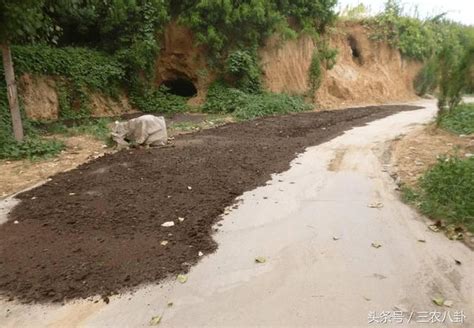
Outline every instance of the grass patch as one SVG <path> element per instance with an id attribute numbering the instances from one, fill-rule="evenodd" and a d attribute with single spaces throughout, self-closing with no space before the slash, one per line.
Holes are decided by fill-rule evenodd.
<path id="1" fill-rule="evenodd" d="M 312 106 L 304 102 L 303 97 L 284 94 L 266 93 L 248 96 L 247 105 L 239 108 L 234 114 L 237 119 L 244 120 L 254 119 L 255 118 L 280 114 L 286 114 L 296 112 L 308 111 L 312 109 Z"/>
<path id="2" fill-rule="evenodd" d="M 26 137 L 23 143 L 19 143 L 10 138 L 4 138 L 0 144 L 0 159 L 18 160 L 23 159 L 27 159 L 34 160 L 51 158 L 59 154 L 65 147 L 65 143 L 49 136 L 54 135 L 61 135 L 65 137 L 71 137 L 81 135 L 88 135 L 107 144 L 108 146 L 112 145 L 109 125 L 113 120 L 109 118 L 99 118 L 97 119 L 91 119 L 81 120 L 77 123 L 74 122 L 68 125 L 60 121 L 49 123 L 34 122 L 26 121 L 34 133 Z"/>
<path id="3" fill-rule="evenodd" d="M 438 163 L 425 173 L 420 179 L 417 190 L 406 187 L 402 188 L 402 196 L 405 201 L 415 204 L 421 211 L 424 214 L 435 220 L 446 220 L 448 224 L 462 225 L 467 228 L 470 232 L 474 232 L 474 158 L 462 159 L 454 157 L 439 159 Z"/>
<path id="4" fill-rule="evenodd" d="M 466 135 L 474 133 L 474 104 L 470 103 L 471 104 L 462 104 L 458 106 L 452 110 L 443 115 L 439 119 L 439 125 L 444 129 L 457 134 L 466 134 Z"/>
<path id="5" fill-rule="evenodd" d="M 187 104 L 188 98 L 179 96 L 169 93 L 167 88 L 163 86 L 157 89 L 149 88 L 143 85 L 142 87 L 132 91 L 130 95 L 130 99 L 133 104 L 144 113 L 169 113 L 184 112 L 189 109 Z"/>
<path id="6" fill-rule="evenodd" d="M 247 120 L 265 116 L 280 114 L 287 114 L 293 112 L 297 112 L 308 111 L 312 109 L 312 105 L 305 103 L 303 97 L 284 94 L 279 94 L 267 92 L 263 92 L 254 94 L 247 93 L 238 89 L 225 86 L 223 83 L 217 82 L 212 85 L 208 92 L 206 102 L 203 106 L 203 111 L 211 113 L 230 113 L 236 118 L 240 120 Z"/>
<path id="7" fill-rule="evenodd" d="M 54 139 L 46 139 L 35 136 L 27 138 L 21 143 L 15 141 L 11 139 L 6 140 L 0 144 L 0 159 L 14 160 L 18 160 L 26 158 L 32 160 L 48 158 L 55 156 L 61 152 L 65 147 L 64 142 Z"/>
<path id="8" fill-rule="evenodd" d="M 173 123 L 169 125 L 169 131 L 188 132 L 203 129 L 215 127 L 228 123 L 232 121 L 232 117 L 229 115 L 215 114 L 211 114 L 206 117 L 206 119 L 201 122 L 193 122 L 189 121 L 179 122 Z"/>
<path id="9" fill-rule="evenodd" d="M 69 126 L 60 121 L 51 123 L 43 127 L 43 131 L 50 134 L 60 134 L 68 137 L 80 135 L 89 135 L 93 137 L 98 140 L 107 141 L 110 137 L 110 130 L 109 125 L 113 120 L 110 118 L 99 118 L 97 119 L 89 119 L 82 121 L 78 123 L 73 123 Z"/>

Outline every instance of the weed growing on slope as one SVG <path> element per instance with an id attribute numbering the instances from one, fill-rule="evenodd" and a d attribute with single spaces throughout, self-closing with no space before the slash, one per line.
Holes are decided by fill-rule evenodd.
<path id="1" fill-rule="evenodd" d="M 440 117 L 439 120 L 440 127 L 451 132 L 458 134 L 466 134 L 466 135 L 474 133 L 474 104 L 468 104 L 462 104 L 447 112 Z"/>
<path id="2" fill-rule="evenodd" d="M 48 158 L 56 155 L 66 147 L 63 142 L 53 139 L 43 139 L 36 137 L 27 137 L 24 141 L 20 143 L 10 139 L 4 141 L 0 143 L 0 159 L 7 159 L 16 160 L 26 158 L 33 160 L 43 158 Z"/>
<path id="3" fill-rule="evenodd" d="M 446 219 L 448 223 L 461 224 L 474 233 L 474 183 L 474 158 L 464 159 L 455 158 L 440 159 L 437 164 L 428 171 L 420 180 L 420 191 L 416 198 L 420 209 L 423 213 L 435 219 Z"/>
<path id="4" fill-rule="evenodd" d="M 312 105 L 305 103 L 303 97 L 284 94 L 280 94 L 267 92 L 263 92 L 254 94 L 247 93 L 238 89 L 229 87 L 221 82 L 215 82 L 208 91 L 206 102 L 203 106 L 203 111 L 211 113 L 232 113 L 238 120 L 246 120 L 269 115 L 284 114 L 295 112 L 307 111 L 313 109 Z"/>

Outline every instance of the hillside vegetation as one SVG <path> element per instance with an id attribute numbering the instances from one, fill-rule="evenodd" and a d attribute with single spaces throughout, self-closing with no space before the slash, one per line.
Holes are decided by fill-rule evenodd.
<path id="1" fill-rule="evenodd" d="M 196 43 L 206 51 L 209 67 L 220 74 L 211 88 L 206 101 L 202 107 L 202 111 L 232 113 L 240 119 L 311 109 L 312 97 L 320 84 L 323 71 L 332 68 L 337 60 L 337 51 L 329 47 L 326 37 L 327 29 L 333 29 L 338 18 L 334 8 L 337 0 L 294 1 L 282 0 L 251 0 L 238 1 L 200 0 L 196 1 L 146 0 L 137 1 L 121 0 L 52 0 L 26 1 L 23 6 L 12 0 L 0 0 L 0 10 L 3 21 L 18 23 L 19 12 L 28 9 L 36 23 L 6 25 L 5 30 L 14 29 L 12 53 L 17 77 L 29 73 L 55 77 L 59 84 L 60 119 L 88 118 L 90 114 L 90 94 L 97 91 L 114 98 L 126 91 L 133 107 L 143 112 L 175 112 L 188 110 L 187 99 L 167 92 L 167 88 L 154 85 L 155 64 L 163 39 L 163 32 L 169 22 L 175 21 L 190 28 L 194 32 Z M 384 12 L 374 17 L 362 19 L 362 23 L 371 29 L 371 38 L 389 43 L 407 57 L 424 61 L 426 65 L 417 79 L 416 86 L 420 94 L 440 90 L 440 106 L 455 103 L 460 93 L 472 91 L 474 87 L 464 87 L 464 77 L 472 75 L 472 54 L 474 35 L 473 29 L 447 20 L 442 16 L 422 20 L 405 15 L 401 6 L 396 1 L 388 1 Z M 275 34 L 280 35 L 282 39 L 294 38 L 300 34 L 307 34 L 313 37 L 317 45 L 308 75 L 310 89 L 307 94 L 295 95 L 271 94 L 262 87 L 260 62 L 257 51 L 268 37 Z M 27 138 L 21 147 L 13 140 L 6 93 L 0 91 L 0 158 L 44 155 L 58 152 L 62 148 L 58 142 L 39 139 L 33 124 L 24 119 Z M 0 89 L 7 90 L 2 78 Z"/>

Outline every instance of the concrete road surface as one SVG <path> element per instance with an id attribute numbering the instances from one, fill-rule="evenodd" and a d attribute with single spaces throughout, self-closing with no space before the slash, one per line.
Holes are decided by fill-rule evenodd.
<path id="1" fill-rule="evenodd" d="M 146 327 L 154 316 L 161 315 L 160 327 L 393 327 L 406 326 L 435 327 L 440 326 L 469 327 L 473 321 L 473 254 L 463 243 L 448 240 L 444 235 L 429 230 L 425 219 L 400 201 L 394 189 L 395 185 L 380 161 L 387 141 L 432 119 L 436 111 L 434 101 L 423 101 L 424 110 L 400 113 L 351 130 L 327 143 L 311 148 L 294 160 L 290 171 L 274 176 L 265 186 L 246 193 L 240 199 L 241 205 L 225 217 L 215 237 L 219 245 L 217 252 L 204 258 L 188 275 L 188 281 L 183 284 L 171 279 L 158 285 L 144 287 L 132 293 L 110 298 L 110 304 L 80 301 L 61 306 L 30 306 L 1 303 L 0 327 Z M 452 307 L 439 307 L 431 300 L 439 295 L 453 302 Z M 267 262 L 259 264 L 255 262 L 255 257 L 264 257 Z M 384 204 L 382 208 L 369 208 L 372 203 Z M 445 323 L 422 323 L 441 320 Z M 383 324 L 384 317 L 393 321 Z"/>

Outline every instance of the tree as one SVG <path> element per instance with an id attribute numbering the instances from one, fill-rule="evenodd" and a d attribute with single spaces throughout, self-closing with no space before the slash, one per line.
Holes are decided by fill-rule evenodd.
<path id="1" fill-rule="evenodd" d="M 439 75 L 439 91 L 438 101 L 439 113 L 438 117 L 439 119 L 448 111 L 453 109 L 461 102 L 463 94 L 467 92 L 471 92 L 473 88 L 474 60 L 474 33 L 468 28 L 458 32 L 461 37 L 458 37 L 459 43 L 457 46 L 452 42 L 452 37 L 447 40 L 438 55 Z"/>
<path id="2" fill-rule="evenodd" d="M 30 41 L 34 39 L 38 30 L 44 26 L 44 19 L 42 9 L 45 2 L 41 0 L 0 0 L 0 45 L 2 52 L 3 63 L 7 88 L 8 99 L 13 128 L 14 137 L 20 143 L 23 139 L 23 129 L 20 112 L 13 64 L 10 45 L 13 42 Z"/>

